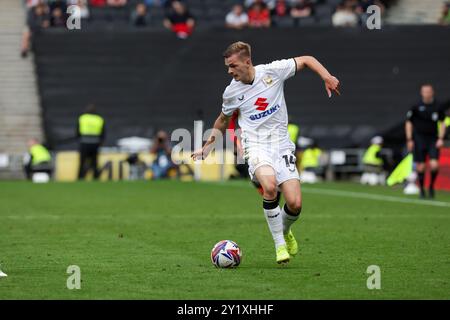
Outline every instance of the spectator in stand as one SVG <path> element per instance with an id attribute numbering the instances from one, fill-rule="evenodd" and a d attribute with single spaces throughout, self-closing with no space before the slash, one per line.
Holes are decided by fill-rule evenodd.
<path id="1" fill-rule="evenodd" d="M 93 7 L 105 7 L 106 5 L 106 1 L 108 0 L 89 0 L 89 5 Z"/>
<path id="2" fill-rule="evenodd" d="M 87 0 L 67 0 L 67 2 L 68 6 L 73 5 L 75 5 L 79 7 L 80 9 L 80 18 L 83 19 L 89 19 L 90 14 L 89 9 L 87 5 Z"/>
<path id="3" fill-rule="evenodd" d="M 290 5 L 291 1 L 287 0 L 277 0 L 274 5 L 274 7 L 271 11 L 271 16 L 272 26 L 282 26 L 284 22 L 285 23 L 292 25 L 292 20 L 290 17 L 291 6 Z"/>
<path id="4" fill-rule="evenodd" d="M 269 10 L 267 6 L 264 2 L 263 0 L 255 0 L 253 4 L 250 7 L 248 11 L 249 22 L 249 26 L 252 28 L 267 28 L 271 26 L 271 19 Z"/>
<path id="5" fill-rule="evenodd" d="M 61 7 L 54 7 L 56 8 L 51 11 L 50 19 L 50 23 L 51 27 L 66 27 L 67 14 L 65 12 L 67 11 L 63 11 Z"/>
<path id="6" fill-rule="evenodd" d="M 184 39 L 188 37 L 192 34 L 195 24 L 194 18 L 189 12 L 185 4 L 179 1 L 173 1 L 172 4 L 172 13 L 169 13 L 164 20 L 163 23 L 166 28 L 173 31 L 180 39 Z"/>
<path id="7" fill-rule="evenodd" d="M 149 25 L 150 25 L 150 18 L 146 5 L 143 3 L 138 3 L 136 6 L 135 10 L 132 12 L 131 19 L 133 26 L 140 27 L 145 27 Z"/>
<path id="8" fill-rule="evenodd" d="M 33 8 L 39 4 L 43 2 L 43 0 L 26 0 L 26 3 L 25 3 L 28 10 L 32 9 Z"/>
<path id="9" fill-rule="evenodd" d="M 294 24 L 297 25 L 301 19 L 313 16 L 314 12 L 314 8 L 312 3 L 308 0 L 294 0 L 293 6 L 290 13 L 291 17 L 294 18 Z"/>
<path id="10" fill-rule="evenodd" d="M 123 7 L 127 5 L 127 0 L 107 0 L 107 5 L 111 7 Z"/>
<path id="11" fill-rule="evenodd" d="M 32 35 L 38 32 L 43 29 L 50 27 L 50 21 L 49 10 L 48 6 L 44 3 L 40 3 L 32 7 L 31 6 L 27 16 L 27 25 L 24 32 L 22 38 L 22 42 L 21 55 L 24 59 L 27 56 L 30 50 L 31 43 L 31 39 Z"/>
<path id="12" fill-rule="evenodd" d="M 272 18 L 273 17 L 286 17 L 290 15 L 290 11 L 291 9 L 289 2 L 286 0 L 277 0 L 275 3 L 274 7 L 271 11 Z"/>
<path id="13" fill-rule="evenodd" d="M 30 11 L 30 15 L 28 17 L 28 25 L 32 31 L 39 31 L 37 30 L 48 28 L 50 25 L 49 7 L 44 3 L 41 3 L 37 5 Z"/>
<path id="14" fill-rule="evenodd" d="M 275 7 L 276 0 L 263 0 L 260 2 L 264 2 L 267 7 L 271 10 Z M 249 8 L 256 2 L 258 2 L 258 0 L 245 0 L 244 5 L 245 3 L 245 7 Z"/>
<path id="15" fill-rule="evenodd" d="M 226 20 L 226 27 L 232 29 L 242 29 L 248 26 L 248 21 L 249 21 L 247 13 L 244 12 L 244 9 L 242 5 L 238 4 L 236 4 L 235 6 L 234 4 L 232 11 L 228 13 L 225 20 Z"/>
<path id="16" fill-rule="evenodd" d="M 67 14 L 67 4 L 66 0 L 49 0 L 48 3 L 50 11 L 50 26 L 53 27 L 64 27 L 66 26 Z"/>
<path id="17" fill-rule="evenodd" d="M 345 1 L 345 2 L 337 7 L 335 12 L 332 17 L 332 22 L 333 26 L 340 27 L 354 27 L 358 25 L 359 20 L 358 16 L 355 12 L 355 10 L 351 1 Z"/>
<path id="18" fill-rule="evenodd" d="M 446 26 L 450 25 L 450 1 L 447 1 L 444 5 L 442 12 L 442 15 L 440 20 L 440 24 L 442 25 L 446 25 Z"/>

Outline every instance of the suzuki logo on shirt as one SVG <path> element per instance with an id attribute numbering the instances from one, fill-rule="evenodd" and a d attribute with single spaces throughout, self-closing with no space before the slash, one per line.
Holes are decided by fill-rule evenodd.
<path id="1" fill-rule="evenodd" d="M 270 109 L 264 110 L 264 111 L 257 114 L 252 115 L 248 118 L 253 121 L 266 117 L 274 113 L 280 109 L 280 107 L 279 105 L 275 105 L 275 106 L 268 108 Z"/>
<path id="2" fill-rule="evenodd" d="M 265 98 L 258 98 L 255 103 L 254 105 L 257 106 L 256 110 L 261 111 L 265 111 L 269 104 L 266 101 L 268 100 Z"/>

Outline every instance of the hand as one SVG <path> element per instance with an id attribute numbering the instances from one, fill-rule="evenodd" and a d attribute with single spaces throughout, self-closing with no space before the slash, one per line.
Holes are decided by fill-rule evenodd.
<path id="1" fill-rule="evenodd" d="M 194 151 L 191 155 L 191 157 L 194 161 L 199 160 L 205 160 L 209 153 L 211 148 L 206 146 L 202 147 L 204 148 Z"/>
<path id="2" fill-rule="evenodd" d="M 340 95 L 340 87 L 339 89 L 340 84 L 339 80 L 335 77 L 330 75 L 330 76 L 325 79 L 324 79 L 326 91 L 327 91 L 329 97 L 331 98 L 332 94 L 333 91 L 339 95 Z"/>
<path id="3" fill-rule="evenodd" d="M 436 142 L 436 148 L 440 149 L 441 148 L 444 146 L 444 142 L 442 138 L 438 138 L 438 140 Z"/>
<path id="4" fill-rule="evenodd" d="M 414 141 L 411 139 L 412 140 L 408 140 L 407 143 L 407 148 L 409 152 L 413 152 L 414 148 Z"/>
<path id="5" fill-rule="evenodd" d="M 191 158 L 195 161 L 198 160 L 202 160 L 207 157 L 205 156 L 204 155 L 203 148 L 195 151 L 191 154 Z"/>

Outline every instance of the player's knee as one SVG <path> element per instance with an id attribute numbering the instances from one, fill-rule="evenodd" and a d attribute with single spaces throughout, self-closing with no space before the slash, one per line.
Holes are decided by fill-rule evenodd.
<path id="1" fill-rule="evenodd" d="M 430 166 L 432 171 L 436 171 L 439 170 L 439 166 L 438 162 L 434 162 L 434 161 L 430 163 Z"/>
<path id="2" fill-rule="evenodd" d="M 289 211 L 295 214 L 296 215 L 300 215 L 300 214 L 302 210 L 302 202 L 300 198 L 298 198 L 292 201 L 289 201 L 287 204 Z"/>
<path id="3" fill-rule="evenodd" d="M 419 173 L 423 173 L 425 170 L 425 165 L 421 163 L 419 164 L 417 164 L 417 168 L 416 168 Z"/>
<path id="4" fill-rule="evenodd" d="M 267 186 L 265 186 L 264 191 L 264 198 L 267 199 L 275 199 L 277 196 L 277 189 L 276 184 L 271 184 Z"/>

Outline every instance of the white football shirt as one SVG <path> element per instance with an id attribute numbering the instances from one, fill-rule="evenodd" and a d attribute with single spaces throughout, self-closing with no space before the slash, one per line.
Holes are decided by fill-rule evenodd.
<path id="1" fill-rule="evenodd" d="M 230 84 L 225 90 L 223 94 L 223 99 L 222 112 L 226 115 L 230 117 L 235 110 L 239 110 L 239 115 L 238 122 L 242 131 L 241 135 L 243 147 L 270 147 L 276 145 L 292 145 L 287 131 L 288 121 L 287 109 L 284 94 L 284 81 L 296 74 L 296 63 L 293 58 L 274 61 L 268 64 L 255 66 L 255 78 L 253 84 L 245 84 L 239 81 L 233 79 Z"/>

